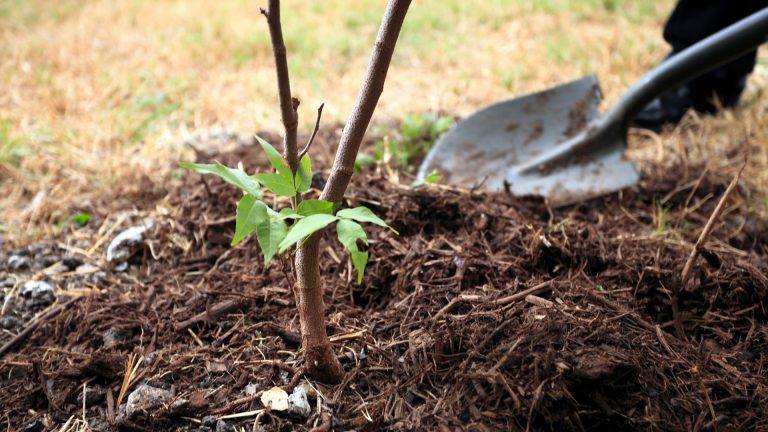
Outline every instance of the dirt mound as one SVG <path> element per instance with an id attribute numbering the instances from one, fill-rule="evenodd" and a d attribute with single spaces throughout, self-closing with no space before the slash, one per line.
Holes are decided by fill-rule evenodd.
<path id="1" fill-rule="evenodd" d="M 332 413 L 334 430 L 768 430 L 768 357 L 768 243 L 766 221 L 755 217 L 748 193 L 737 190 L 695 267 L 693 280 L 678 299 L 683 335 L 675 335 L 672 301 L 681 270 L 693 243 L 731 178 L 711 172 L 702 178 L 684 179 L 669 170 L 667 175 L 647 174 L 642 186 L 581 205 L 554 210 L 537 200 L 455 190 L 436 186 L 413 190 L 370 174 L 356 177 L 348 193 L 350 205 L 367 205 L 401 231 L 399 237 L 376 229 L 371 233 L 370 262 L 363 285 L 357 286 L 351 264 L 330 233 L 321 249 L 330 335 L 347 374 L 343 384 L 330 387 L 313 382 L 306 386 L 312 408 Z M 166 198 L 146 242 L 125 274 L 104 269 L 109 283 L 102 282 L 100 293 L 63 304 L 61 313 L 42 321 L 16 349 L 4 355 L 0 383 L 3 416 L 10 425 L 53 424 L 81 414 L 86 386 L 86 417 L 94 428 L 134 430 L 252 430 L 255 421 L 262 430 L 304 430 L 321 423 L 316 413 L 302 420 L 265 412 L 236 418 L 222 416 L 260 409 L 259 393 L 276 385 L 287 387 L 300 367 L 296 316 L 287 262 L 265 267 L 253 239 L 230 249 L 238 191 L 217 180 L 190 175 Z M 141 409 L 125 410 L 140 383 L 153 390 L 160 402 Z M 124 399 L 116 404 L 130 354 L 143 355 Z M 210 157 L 225 161 L 260 160 L 241 150 L 241 154 Z M 16 273 L 29 277 L 37 270 L 33 267 Z"/>

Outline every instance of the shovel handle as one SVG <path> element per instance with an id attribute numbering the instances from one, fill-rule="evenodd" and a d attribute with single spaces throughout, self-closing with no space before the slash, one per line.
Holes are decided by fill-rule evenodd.
<path id="1" fill-rule="evenodd" d="M 768 40 L 768 6 L 759 11 L 702 40 L 668 59 L 647 74 L 631 87 L 610 111 L 605 114 L 605 123 L 622 125 L 626 127 L 631 119 L 656 97 L 753 50 Z"/>

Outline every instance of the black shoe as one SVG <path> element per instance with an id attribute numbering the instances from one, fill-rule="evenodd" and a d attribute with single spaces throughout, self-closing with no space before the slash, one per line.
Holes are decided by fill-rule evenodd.
<path id="1" fill-rule="evenodd" d="M 746 76 L 727 84 L 696 81 L 682 86 L 666 93 L 650 102 L 645 108 L 636 115 L 632 122 L 633 126 L 652 130 L 658 132 L 667 124 L 675 124 L 679 122 L 689 109 L 706 114 L 713 114 L 717 112 L 719 107 L 731 108 L 737 105 L 746 82 Z M 715 103 L 716 98 L 720 104 Z"/>

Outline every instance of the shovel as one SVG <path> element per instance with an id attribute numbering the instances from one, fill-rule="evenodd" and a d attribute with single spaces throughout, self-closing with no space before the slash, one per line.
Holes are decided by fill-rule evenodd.
<path id="1" fill-rule="evenodd" d="M 604 114 L 598 113 L 597 107 L 602 98 L 597 78 L 590 76 L 546 90 L 488 106 L 463 120 L 445 134 L 428 153 L 418 172 L 418 178 L 422 180 L 436 170 L 445 182 L 459 187 L 497 191 L 505 190 L 515 195 L 541 195 L 553 206 L 566 205 L 613 192 L 638 183 L 639 174 L 633 163 L 624 157 L 627 141 L 627 133 L 631 119 L 654 98 L 756 48 L 768 39 L 768 7 L 710 36 L 667 60 L 642 78 L 624 94 L 618 102 Z"/>

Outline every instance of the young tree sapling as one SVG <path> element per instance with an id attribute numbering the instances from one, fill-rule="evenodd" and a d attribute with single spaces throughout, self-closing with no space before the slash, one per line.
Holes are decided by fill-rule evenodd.
<path id="1" fill-rule="evenodd" d="M 359 249 L 358 242 L 367 243 L 367 236 L 360 223 L 371 223 L 394 230 L 367 208 L 339 209 L 346 189 L 354 172 L 354 163 L 361 143 L 381 94 L 399 33 L 411 0 L 389 0 L 357 100 L 343 131 L 329 178 L 318 200 L 302 200 L 302 194 L 311 187 L 311 163 L 308 152 L 318 128 L 323 105 L 318 109 L 317 120 L 312 136 L 302 151 L 298 152 L 297 135 L 299 100 L 292 96 L 280 19 L 280 0 L 269 0 L 267 9 L 261 11 L 267 19 L 275 60 L 281 116 L 285 131 L 283 156 L 270 143 L 256 137 L 276 172 L 249 175 L 239 168 L 230 168 L 220 164 L 180 163 L 182 167 L 206 174 L 214 174 L 243 190 L 245 196 L 238 202 L 233 247 L 254 231 L 264 256 L 265 264 L 269 264 L 276 254 L 283 254 L 295 248 L 296 299 L 300 320 L 305 374 L 328 383 L 339 383 L 343 376 L 343 370 L 331 347 L 326 331 L 322 284 L 319 269 L 319 244 L 322 230 L 335 222 L 338 239 L 349 252 L 360 284 L 368 259 L 368 253 Z M 262 186 L 274 194 L 290 198 L 291 206 L 276 211 L 260 200 Z"/>

